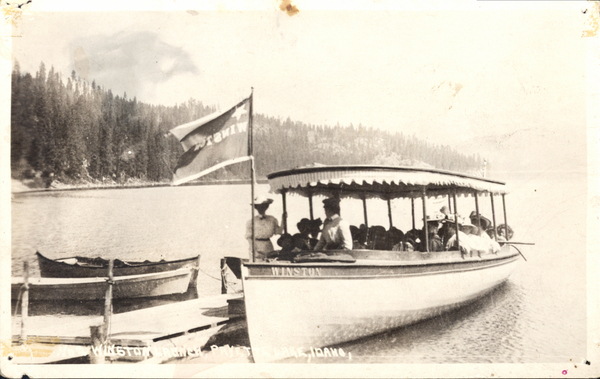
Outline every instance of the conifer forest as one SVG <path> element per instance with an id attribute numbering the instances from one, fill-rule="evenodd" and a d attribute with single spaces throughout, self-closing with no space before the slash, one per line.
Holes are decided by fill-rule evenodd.
<path id="1" fill-rule="evenodd" d="M 79 78 L 74 70 L 68 78 L 41 63 L 35 75 L 20 72 L 19 64 L 15 62 L 12 75 L 11 134 L 11 170 L 13 178 L 49 177 L 62 183 L 105 182 L 123 183 L 133 180 L 145 182 L 168 182 L 183 150 L 176 138 L 166 132 L 170 129 L 217 111 L 216 107 L 191 99 L 184 103 L 171 106 L 146 104 L 124 94 L 120 95 L 94 82 L 89 83 Z M 436 145 L 401 132 L 389 132 L 374 126 L 353 125 L 335 126 L 316 125 L 254 113 L 253 121 L 254 151 L 256 174 L 259 179 L 274 171 L 313 164 L 372 164 L 432 167 L 476 175 L 483 168 L 484 160 L 482 156 L 466 156 L 447 146 Z M 248 179 L 248 161 L 219 170 L 200 180 Z"/>

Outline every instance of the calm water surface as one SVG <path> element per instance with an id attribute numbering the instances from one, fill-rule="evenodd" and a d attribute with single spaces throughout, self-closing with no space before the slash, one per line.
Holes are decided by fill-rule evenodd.
<path id="1" fill-rule="evenodd" d="M 506 283 L 482 299 L 458 310 L 424 322 L 381 335 L 342 345 L 344 350 L 352 353 L 352 363 L 519 363 L 579 361 L 586 356 L 586 265 L 586 178 L 585 174 L 571 173 L 566 179 L 563 173 L 560 178 L 538 177 L 509 181 L 512 192 L 507 198 L 508 223 L 516 230 L 514 240 L 536 242 L 535 246 L 520 247 L 526 257 Z M 95 190 L 18 194 L 12 200 L 12 276 L 21 276 L 23 260 L 29 260 L 33 276 L 40 276 L 34 252 L 54 258 L 76 255 L 134 260 L 178 259 L 201 254 L 201 271 L 199 281 L 199 297 L 220 294 L 219 261 L 224 255 L 248 258 L 248 245 L 243 237 L 246 222 L 250 216 L 250 188 L 244 185 Z M 308 215 L 308 200 L 288 195 L 289 232 L 296 232 L 296 221 Z M 404 231 L 411 227 L 409 201 L 396 200 L 392 204 L 394 224 Z M 346 200 L 342 202 L 342 216 L 357 226 L 363 221 L 362 202 Z M 369 223 L 388 226 L 387 205 L 368 201 Z M 474 207 L 473 199 L 461 199 L 458 204 L 460 213 L 468 215 Z M 282 208 L 280 198 L 274 195 L 275 202 L 268 211 L 280 219 Z M 491 218 L 490 198 L 481 198 L 481 213 Z M 427 209 L 437 209 L 446 203 L 446 199 L 431 199 Z M 502 223 L 501 200 L 496 199 L 497 222 Z M 315 217 L 324 217 L 319 200 L 315 199 Z M 329 359 L 321 363 L 351 362 L 346 358 Z M 269 187 L 260 185 L 257 192 L 266 194 Z M 421 203 L 415 204 L 419 218 Z"/>

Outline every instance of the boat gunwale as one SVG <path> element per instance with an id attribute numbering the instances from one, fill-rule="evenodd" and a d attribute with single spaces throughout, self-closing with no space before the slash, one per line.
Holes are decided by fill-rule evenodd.
<path id="1" fill-rule="evenodd" d="M 103 277 L 83 277 L 67 278 L 45 277 L 29 277 L 28 285 L 39 286 L 72 285 L 79 284 L 79 285 L 96 284 L 108 281 L 107 275 Z M 120 276 L 113 276 L 112 281 L 116 284 L 119 282 L 133 282 L 143 280 L 157 280 L 174 277 L 192 275 L 192 268 L 188 267 L 184 267 L 174 270 L 164 271 L 152 273 L 139 274 Z M 11 284 L 24 284 L 24 277 L 11 277 Z"/>
<path id="2" fill-rule="evenodd" d="M 519 255 L 516 251 L 515 253 L 495 254 L 487 254 L 482 257 L 470 257 L 459 259 L 458 258 L 441 260 L 429 259 L 406 261 L 396 260 L 374 260 L 362 259 L 360 263 L 352 262 L 304 262 L 298 263 L 283 261 L 261 262 L 242 262 L 242 265 L 250 267 L 269 267 L 273 266 L 278 267 L 318 267 L 322 266 L 331 267 L 399 267 L 439 265 L 462 264 L 477 262 L 485 262 L 505 260 Z M 372 252 L 378 250 L 359 250 Z M 450 252 L 455 252 L 459 254 L 458 250 L 451 250 Z M 339 250 L 341 253 L 345 250 Z M 372 263 L 365 263 L 372 261 Z"/>
<path id="3" fill-rule="evenodd" d="M 435 271 L 411 272 L 402 272 L 387 274 L 353 275 L 316 275 L 312 276 L 276 275 L 249 275 L 244 276 L 244 280 L 361 280 L 382 279 L 405 278 L 412 278 L 436 275 L 442 275 L 462 273 L 471 271 L 486 270 L 491 269 L 509 264 L 516 263 L 518 259 L 515 255 L 490 264 L 491 261 L 487 261 L 488 264 L 465 268 L 459 267 L 445 270 Z M 367 266 L 371 268 L 376 268 L 380 266 Z M 469 261 L 472 263 L 481 261 Z"/>
<path id="4" fill-rule="evenodd" d="M 71 259 L 76 259 L 80 258 L 91 259 L 95 259 L 82 256 L 75 256 L 56 259 L 49 258 L 45 256 L 38 251 L 36 251 L 36 255 L 39 259 L 40 257 L 44 259 L 53 263 L 63 265 L 70 268 L 77 267 L 93 269 L 101 269 L 106 270 L 108 266 L 102 266 L 82 265 L 77 262 L 72 264 L 64 262 L 62 260 Z M 149 262 L 148 263 L 136 261 L 132 264 L 128 261 L 122 260 L 121 261 L 127 264 L 126 265 L 118 268 L 141 267 L 146 267 L 158 265 L 162 265 L 174 263 L 179 263 L 187 261 L 193 262 L 198 260 L 199 254 L 193 257 L 174 260 L 169 261 Z M 102 258 L 106 260 L 108 265 L 108 259 Z"/>

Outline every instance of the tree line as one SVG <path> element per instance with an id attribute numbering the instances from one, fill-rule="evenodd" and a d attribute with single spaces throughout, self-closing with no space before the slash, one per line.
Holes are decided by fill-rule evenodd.
<path id="1" fill-rule="evenodd" d="M 139 102 L 124 95 L 114 95 L 111 90 L 79 78 L 75 71 L 66 79 L 52 67 L 47 71 L 43 62 L 35 74 L 21 73 L 19 63 L 15 62 L 12 73 L 11 136 L 11 166 L 13 178 L 22 178 L 42 175 L 66 183 L 75 183 L 83 181 L 112 181 L 121 182 L 132 179 L 154 182 L 168 182 L 183 150 L 174 136 L 165 136 L 166 132 L 176 126 L 200 118 L 218 110 L 213 106 L 207 106 L 194 99 L 174 106 L 153 105 Z M 431 144 L 415 137 L 362 126 L 323 126 L 255 114 L 253 126 L 256 172 L 259 179 L 274 171 L 316 163 L 327 164 L 372 164 L 429 166 L 454 171 L 474 173 L 483 167 L 483 158 L 478 155 L 464 155 L 448 147 Z M 248 165 L 243 163 L 220 170 L 208 175 L 204 180 L 248 178 Z"/>

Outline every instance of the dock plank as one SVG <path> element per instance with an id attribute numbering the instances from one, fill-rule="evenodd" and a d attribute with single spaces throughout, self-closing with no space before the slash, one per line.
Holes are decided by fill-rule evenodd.
<path id="1" fill-rule="evenodd" d="M 181 333 L 213 327 L 227 322 L 227 299 L 241 298 L 242 294 L 226 294 L 168 304 L 112 315 L 109 331 L 112 343 L 120 342 L 129 345 L 143 345 L 158 339 Z M 103 316 L 34 316 L 27 319 L 28 336 L 43 344 L 47 339 L 47 343 L 90 344 L 90 326 L 101 325 L 103 321 Z M 18 340 L 20 332 L 19 323 L 21 318 L 13 318 L 12 332 L 14 340 Z"/>

